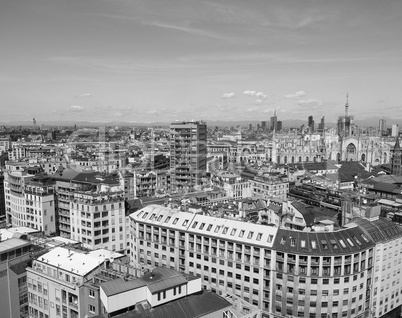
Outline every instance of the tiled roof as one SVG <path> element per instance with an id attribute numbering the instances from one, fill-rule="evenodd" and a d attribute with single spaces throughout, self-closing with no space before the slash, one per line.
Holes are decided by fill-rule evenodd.
<path id="1" fill-rule="evenodd" d="M 355 253 L 361 250 L 365 250 L 370 247 L 374 246 L 374 242 L 367 237 L 363 231 L 363 230 L 356 226 L 352 227 L 344 228 L 338 231 L 328 232 L 307 232 L 295 231 L 283 229 L 279 229 L 274 244 L 274 250 L 290 253 L 296 253 L 316 255 L 325 255 L 346 254 Z"/>
<path id="2" fill-rule="evenodd" d="M 314 216 L 312 213 L 311 206 L 305 204 L 301 202 L 293 202 L 292 204 L 302 215 L 306 224 L 306 226 L 310 226 L 313 225 L 314 221 Z"/>
<path id="3" fill-rule="evenodd" d="M 116 316 L 116 318 L 141 318 L 145 317 L 152 318 L 168 318 L 172 317 L 177 318 L 185 318 L 208 317 L 208 315 L 220 310 L 230 307 L 231 305 L 228 301 L 214 293 L 207 291 L 202 291 L 202 292 L 190 295 L 153 308 L 146 308 L 140 304 L 136 306 L 136 310 L 130 311 L 120 315 Z M 97 317 L 105 317 L 101 315 Z"/>
<path id="4" fill-rule="evenodd" d="M 10 268 L 15 274 L 20 275 L 27 271 L 26 270 L 26 269 L 30 262 L 31 264 L 32 260 L 28 259 L 30 260 L 23 261 L 18 263 L 19 264 L 15 264 L 11 266 L 10 267 Z"/>
<path id="5" fill-rule="evenodd" d="M 187 280 L 184 275 L 174 270 L 164 267 L 156 267 L 150 272 L 139 278 L 131 280 L 125 281 L 121 278 L 105 282 L 101 284 L 101 287 L 107 296 L 111 296 L 117 294 L 124 293 L 124 292 L 142 287 L 147 286 L 149 290 L 152 294 L 186 284 Z"/>
<path id="6" fill-rule="evenodd" d="M 387 241 L 402 236 L 402 228 L 395 223 L 388 219 L 383 217 L 379 217 L 379 219 L 371 222 L 365 219 L 360 219 L 355 222 L 357 224 L 370 236 L 375 243 Z"/>
<path id="7" fill-rule="evenodd" d="M 371 180 L 370 180 L 365 183 L 372 185 L 373 187 L 369 189 L 372 189 L 378 191 L 390 193 L 396 193 L 400 194 L 401 193 L 400 188 L 400 186 L 396 184 L 383 182 L 378 182 Z"/>
<path id="8" fill-rule="evenodd" d="M 270 247 L 278 228 L 269 226 L 222 218 L 184 212 L 165 207 L 154 205 L 150 205 L 137 212 L 131 214 L 130 217 L 138 222 L 171 228 L 174 230 L 190 231 L 194 234 L 201 234 L 216 238 L 225 237 L 233 241 L 238 241 L 244 243 L 250 243 Z"/>

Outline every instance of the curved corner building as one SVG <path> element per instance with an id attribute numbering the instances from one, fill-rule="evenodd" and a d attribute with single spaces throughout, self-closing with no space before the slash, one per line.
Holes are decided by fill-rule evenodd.
<path id="1" fill-rule="evenodd" d="M 152 266 L 164 266 L 196 275 L 202 278 L 204 287 L 222 294 L 233 294 L 260 308 L 262 317 L 309 317 L 313 318 L 360 317 L 399 317 L 401 309 L 402 291 L 401 273 L 402 245 L 402 228 L 385 218 L 360 219 L 344 227 L 333 231 L 315 232 L 298 231 L 257 224 L 178 211 L 167 207 L 152 205 L 130 215 L 132 244 L 131 255 L 132 262 Z"/>

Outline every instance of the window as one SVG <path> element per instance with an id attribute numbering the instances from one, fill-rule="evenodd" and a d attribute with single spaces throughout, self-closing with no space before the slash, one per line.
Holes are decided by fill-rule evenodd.
<path id="1" fill-rule="evenodd" d="M 261 240 L 263 234 L 262 233 L 258 233 L 257 236 L 256 240 L 259 241 Z"/>
<path id="2" fill-rule="evenodd" d="M 177 224 L 177 223 L 179 219 L 180 218 L 175 218 L 173 222 L 174 225 Z"/>
<path id="3" fill-rule="evenodd" d="M 95 313 L 95 306 L 90 304 L 89 307 L 89 312 L 91 313 Z"/>
<path id="4" fill-rule="evenodd" d="M 89 292 L 89 297 L 94 298 L 95 296 L 95 291 L 90 289 Z"/>
<path id="5" fill-rule="evenodd" d="M 232 236 L 234 236 L 237 230 L 238 229 L 233 228 L 230 234 Z"/>
<path id="6" fill-rule="evenodd" d="M 317 247 L 316 242 L 317 241 L 313 240 L 312 239 L 311 244 L 312 249 L 316 249 Z"/>
<path id="7" fill-rule="evenodd" d="M 252 238 L 254 234 L 254 232 L 250 231 L 247 238 L 249 239 L 253 239 Z"/>
<path id="8" fill-rule="evenodd" d="M 239 234 L 239 237 L 242 238 L 244 236 L 245 232 L 245 230 L 241 230 Z"/>

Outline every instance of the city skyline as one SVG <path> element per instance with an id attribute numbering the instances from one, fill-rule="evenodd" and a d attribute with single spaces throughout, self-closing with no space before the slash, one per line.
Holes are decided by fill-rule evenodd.
<path id="1" fill-rule="evenodd" d="M 0 39 L 2 43 L 1 76 L 2 121 L 31 121 L 33 117 L 41 120 L 154 122 L 197 119 L 214 120 L 269 120 L 276 108 L 279 119 L 305 119 L 311 114 L 317 120 L 323 116 L 329 121 L 334 121 L 342 113 L 349 92 L 350 113 L 358 119 L 381 117 L 402 118 L 402 105 L 397 96 L 400 72 L 402 68 L 402 47 L 397 35 L 401 25 L 402 2 L 348 1 L 327 2 L 255 1 L 248 3 L 237 1 L 170 1 L 168 6 L 162 1 L 53 1 L 45 0 L 33 2 L 18 0 L 0 4 Z"/>

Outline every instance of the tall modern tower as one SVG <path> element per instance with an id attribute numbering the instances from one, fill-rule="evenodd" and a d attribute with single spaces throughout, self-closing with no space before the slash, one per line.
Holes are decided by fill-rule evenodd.
<path id="1" fill-rule="evenodd" d="M 311 114 L 308 118 L 308 127 L 309 127 L 311 132 L 315 131 L 314 130 L 314 120 L 312 115 Z"/>
<path id="2" fill-rule="evenodd" d="M 207 142 L 207 127 L 205 123 L 191 121 L 193 122 L 175 122 L 170 125 L 170 158 L 171 180 L 171 185 L 172 189 L 185 189 L 189 187 L 201 184 L 201 178 L 206 172 Z"/>
<path id="3" fill-rule="evenodd" d="M 274 115 L 274 116 L 270 118 L 270 127 L 271 131 L 275 131 L 279 130 L 277 128 L 277 119 L 276 110 L 275 108 Z"/>
<path id="4" fill-rule="evenodd" d="M 381 134 L 386 131 L 386 120 L 384 119 L 380 119 L 379 122 L 379 130 L 380 134 Z"/>

